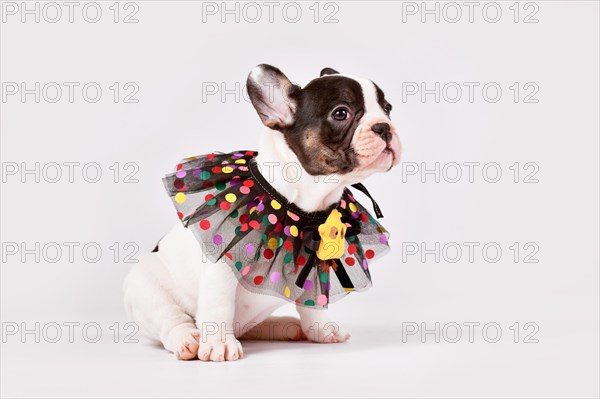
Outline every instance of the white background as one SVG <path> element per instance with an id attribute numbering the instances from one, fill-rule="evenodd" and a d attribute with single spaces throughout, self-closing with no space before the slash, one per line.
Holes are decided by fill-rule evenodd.
<path id="1" fill-rule="evenodd" d="M 303 15 L 295 24 L 293 8 L 283 18 L 281 2 L 268 22 L 268 9 L 261 1 L 262 20 L 251 24 L 255 11 L 239 5 L 239 24 L 233 15 L 203 15 L 202 2 L 136 2 L 138 23 L 122 23 L 123 17 L 136 9 L 122 3 L 117 24 L 110 2 L 99 2 L 103 17 L 96 24 L 84 21 L 81 2 L 70 24 L 66 5 L 61 20 L 55 23 L 3 12 L 1 32 L 1 75 L 4 96 L 7 82 L 63 85 L 63 97 L 55 104 L 31 95 L 3 97 L 1 105 L 1 156 L 3 168 L 44 166 L 54 162 L 99 163 L 103 173 L 99 183 L 86 183 L 78 167 L 71 184 L 64 166 L 62 179 L 55 183 L 29 175 L 4 175 L 1 195 L 2 245 L 77 242 L 74 261 L 70 262 L 66 246 L 56 264 L 43 255 L 39 262 L 3 251 L 1 274 L 1 311 L 3 327 L 1 391 L 3 397 L 34 396 L 261 396 L 485 396 L 598 397 L 598 268 L 599 6 L 595 1 L 520 3 L 517 23 L 512 2 L 499 2 L 503 15 L 497 23 L 486 22 L 480 1 L 469 23 L 468 8 L 459 2 L 462 18 L 451 24 L 455 11 L 439 3 L 440 18 L 402 13 L 412 6 L 401 2 L 339 2 L 320 4 L 317 24 L 311 2 L 299 3 Z M 354 294 L 331 306 L 331 315 L 353 333 L 350 343 L 329 346 L 304 343 L 245 343 L 246 360 L 225 364 L 176 361 L 172 355 L 140 338 L 140 343 L 114 343 L 110 326 L 118 321 L 123 331 L 122 280 L 131 265 L 124 262 L 123 244 L 135 242 L 140 253 L 148 251 L 177 219 L 160 180 L 180 158 L 218 150 L 255 149 L 261 125 L 250 103 L 233 95 L 206 95 L 206 87 L 223 83 L 231 90 L 260 62 L 277 66 L 302 86 L 327 66 L 375 81 L 386 92 L 404 147 L 404 166 L 480 162 L 471 184 L 464 165 L 459 183 L 404 173 L 401 167 L 365 182 L 387 216 L 381 221 L 391 233 L 392 252 L 371 267 L 375 286 L 368 293 Z M 431 88 L 455 81 L 464 88 L 460 101 L 451 103 L 452 91 L 436 102 L 433 94 L 402 97 L 411 82 Z M 406 255 L 406 245 L 424 243 L 430 250 L 435 244 L 460 243 L 463 257 L 452 264 L 453 251 L 436 262 L 433 255 Z M 8 327 L 35 329 L 35 322 L 62 324 L 62 340 L 50 343 L 56 332 L 48 328 L 36 344 L 35 334 L 6 335 Z M 113 102 L 113 82 L 137 84 L 136 103 Z M 98 343 L 87 343 L 80 329 L 87 322 L 99 323 L 104 333 Z M 104 91 L 99 101 L 91 104 L 82 97 L 81 86 L 96 81 Z M 91 241 L 104 250 L 97 264 L 83 260 L 81 247 Z M 502 88 L 502 97 L 495 104 L 483 98 L 481 86 L 494 81 Z M 496 264 L 484 259 L 481 248 L 487 242 L 497 243 L 504 252 Z M 497 184 L 483 179 L 482 165 L 495 161 L 503 173 Z M 462 339 L 452 344 L 455 330 L 422 336 L 422 327 L 432 328 L 462 325 Z M 124 163 L 136 163 L 138 183 L 124 183 Z M 536 103 L 524 103 L 524 83 L 537 84 Z M 523 183 L 528 161 L 538 166 L 537 183 Z M 496 331 L 481 332 L 485 323 L 496 323 L 503 331 L 498 343 L 489 343 Z M 524 263 L 528 241 L 538 246 L 537 263 Z M 72 104 L 63 82 L 79 82 Z M 80 322 L 71 344 L 65 322 Z M 471 103 L 464 82 L 479 82 Z M 471 263 L 464 242 L 479 242 Z M 480 323 L 470 343 L 465 323 Z M 416 323 L 421 331 L 407 338 L 401 333 Z M 117 184 L 110 166 L 117 161 L 122 169 Z M 522 169 L 517 184 L 510 166 L 517 161 Z M 116 263 L 109 247 L 117 242 L 122 249 Z M 516 263 L 510 246 L 517 241 L 522 248 Z M 521 84 L 520 101 L 514 102 L 513 82 Z M 536 10 L 537 23 L 523 23 L 524 17 Z M 535 343 L 523 342 L 536 325 Z M 519 323 L 520 335 L 515 339 L 513 323 Z M 494 9 L 487 8 L 486 18 L 495 18 Z M 332 11 L 335 23 L 322 21 Z M 50 20 L 56 10 L 46 9 Z"/>

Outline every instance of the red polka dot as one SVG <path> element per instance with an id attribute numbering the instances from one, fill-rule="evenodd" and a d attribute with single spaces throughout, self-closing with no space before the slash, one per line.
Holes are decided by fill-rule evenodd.
<path id="1" fill-rule="evenodd" d="M 366 258 L 371 259 L 374 257 L 375 253 L 373 250 L 370 249 L 365 252 L 365 254 Z"/>
<path id="2" fill-rule="evenodd" d="M 178 189 L 182 189 L 184 186 L 184 182 L 185 181 L 177 179 L 179 180 L 175 180 L 174 185 L 174 187 Z"/>
<path id="3" fill-rule="evenodd" d="M 351 257 L 347 257 L 346 259 L 345 257 L 345 262 L 350 266 L 354 266 L 355 262 L 355 259 Z"/>
<path id="4" fill-rule="evenodd" d="M 243 183 L 243 185 L 250 188 L 254 186 L 254 182 L 251 180 L 245 180 Z"/>
<path id="5" fill-rule="evenodd" d="M 243 232 L 247 231 L 249 226 L 248 225 L 247 223 L 243 223 L 241 226 L 240 231 Z"/>
<path id="6" fill-rule="evenodd" d="M 205 200 L 206 202 L 211 200 L 213 197 L 214 199 L 214 195 L 212 194 L 208 194 L 205 196 Z"/>
<path id="7" fill-rule="evenodd" d="M 212 153 L 207 155 L 207 159 L 211 160 L 216 156 L 214 155 L 216 154 Z"/>
<path id="8" fill-rule="evenodd" d="M 350 255 L 351 253 L 351 255 L 355 253 L 357 249 L 355 244 L 351 244 L 349 245 L 347 250 Z"/>
<path id="9" fill-rule="evenodd" d="M 274 229 L 275 232 L 278 233 L 282 231 L 283 227 L 282 223 L 277 223 Z"/>
<path id="10" fill-rule="evenodd" d="M 225 211 L 230 209 L 231 205 L 229 202 L 225 201 L 224 201 L 220 203 L 220 206 L 222 210 L 226 210 Z"/>
<path id="11" fill-rule="evenodd" d="M 297 264 L 300 266 L 303 266 L 306 262 L 306 261 L 305 257 L 301 255 L 302 256 L 299 256 L 297 260 Z"/>
<path id="12" fill-rule="evenodd" d="M 225 256 L 230 260 L 234 259 L 232 258 L 234 257 L 230 254 L 232 253 L 227 252 L 229 253 L 225 253 Z"/>
<path id="13" fill-rule="evenodd" d="M 368 218 L 367 214 L 366 213 L 362 213 L 361 216 L 362 221 L 366 223 L 369 221 Z"/>
<path id="14" fill-rule="evenodd" d="M 217 174 L 221 173 L 221 167 L 219 166 L 215 166 L 211 169 L 212 173 Z"/>
<path id="15" fill-rule="evenodd" d="M 250 227 L 251 227 L 256 230 L 258 230 L 260 227 L 260 223 L 258 221 L 254 220 L 249 222 Z"/>
<path id="16" fill-rule="evenodd" d="M 264 277 L 262 276 L 256 276 L 254 279 L 254 283 L 255 285 L 259 285 L 263 283 Z"/>
<path id="17" fill-rule="evenodd" d="M 210 227 L 210 222 L 208 220 L 204 219 L 205 220 L 201 220 L 199 224 L 201 229 L 206 230 L 208 230 Z"/>
<path id="18" fill-rule="evenodd" d="M 293 245 L 291 241 L 290 240 L 286 240 L 284 243 L 284 247 L 287 251 L 291 251 L 293 249 Z"/>
<path id="19" fill-rule="evenodd" d="M 268 248 L 267 250 L 266 248 L 263 254 L 266 259 L 272 259 L 274 255 L 273 251 L 272 250 Z"/>
<path id="20" fill-rule="evenodd" d="M 252 156 L 254 155 L 254 151 L 246 151 L 245 154 L 247 156 Z"/>
<path id="21" fill-rule="evenodd" d="M 183 213 L 179 212 L 177 212 L 178 217 L 180 220 L 183 219 L 183 215 L 184 217 Z"/>
<path id="22" fill-rule="evenodd" d="M 247 223 L 249 216 L 248 214 L 245 214 L 241 215 L 239 219 L 240 221 L 240 223 Z"/>
<path id="23" fill-rule="evenodd" d="M 183 165 L 181 163 L 177 165 L 176 169 L 177 171 L 181 170 Z"/>

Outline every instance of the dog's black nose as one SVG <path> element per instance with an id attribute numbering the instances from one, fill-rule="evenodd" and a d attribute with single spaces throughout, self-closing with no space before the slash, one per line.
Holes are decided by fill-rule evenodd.
<path id="1" fill-rule="evenodd" d="M 390 125 L 387 123 L 377 123 L 372 126 L 373 133 L 374 132 L 379 135 L 387 142 L 391 138 L 390 131 Z"/>

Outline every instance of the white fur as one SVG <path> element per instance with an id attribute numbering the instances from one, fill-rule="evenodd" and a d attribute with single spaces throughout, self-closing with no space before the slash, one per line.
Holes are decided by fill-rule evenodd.
<path id="1" fill-rule="evenodd" d="M 296 339 L 305 338 L 317 342 L 343 342 L 350 336 L 329 318 L 329 311 L 298 307 L 300 320 L 288 318 L 270 319 L 271 313 L 286 302 L 274 296 L 254 294 L 240 285 L 230 267 L 223 262 L 213 264 L 203 254 L 200 246 L 190 230 L 177 223 L 160 242 L 160 251 L 142 257 L 126 278 L 124 285 L 126 311 L 129 318 L 137 323 L 146 335 L 160 342 L 180 359 L 196 358 L 215 361 L 234 360 L 243 357 L 242 346 L 236 339 L 244 336 L 261 339 Z M 257 161 L 263 173 L 274 188 L 288 199 L 307 211 L 321 210 L 340 199 L 344 186 L 358 181 L 377 170 L 386 170 L 387 164 L 378 165 L 372 160 L 354 173 L 343 176 L 311 176 L 305 171 L 280 132 L 268 129 L 261 137 Z M 374 120 L 389 120 L 377 104 L 374 87 L 370 81 L 361 80 L 368 111 L 360 125 L 360 140 L 353 140 L 356 146 L 380 139 L 369 129 Z M 381 149 L 372 146 L 364 153 L 381 158 Z M 391 162 L 387 158 L 380 162 Z"/>
<path id="2" fill-rule="evenodd" d="M 262 148 L 256 159 L 262 174 L 266 177 L 270 184 L 274 187 L 289 200 L 307 212 L 311 212 L 327 208 L 331 204 L 338 201 L 342 195 L 343 189 L 347 184 L 347 178 L 336 174 L 325 176 L 311 176 L 303 169 L 297 157 L 287 144 L 282 133 L 268 128 L 261 136 L 259 148 Z"/>

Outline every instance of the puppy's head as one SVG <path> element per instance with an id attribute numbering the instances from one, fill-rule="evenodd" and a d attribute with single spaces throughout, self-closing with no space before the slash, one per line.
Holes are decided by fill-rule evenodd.
<path id="1" fill-rule="evenodd" d="M 247 81 L 247 89 L 252 102 L 262 121 L 267 127 L 282 132 L 290 148 L 296 155 L 305 170 L 312 175 L 350 175 L 358 180 L 376 172 L 387 171 L 399 163 L 401 146 L 396 130 L 390 118 L 392 106 L 386 100 L 383 91 L 370 80 L 345 76 L 330 68 L 322 69 L 320 77 L 311 81 L 303 88 L 294 84 L 278 69 L 269 65 L 262 64 L 252 70 Z"/>

